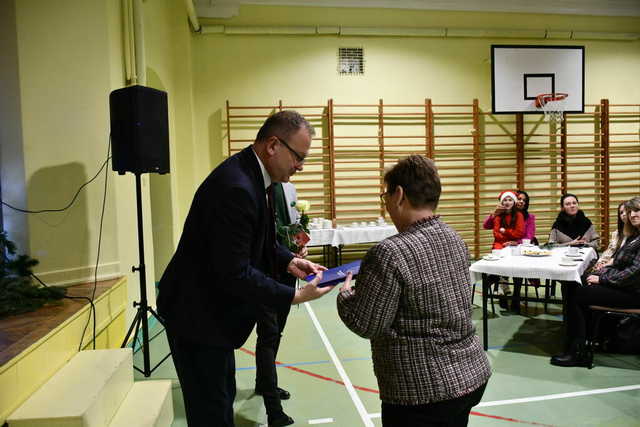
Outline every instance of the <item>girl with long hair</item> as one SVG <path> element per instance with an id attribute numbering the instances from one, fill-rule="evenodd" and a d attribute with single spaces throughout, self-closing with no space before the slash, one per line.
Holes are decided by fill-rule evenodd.
<path id="1" fill-rule="evenodd" d="M 523 213 L 515 208 L 517 197 L 514 191 L 507 190 L 500 193 L 499 200 L 503 210 L 500 214 L 494 217 L 493 228 L 494 242 L 492 246 L 493 249 L 501 249 L 506 246 L 511 242 L 515 242 L 523 238 L 525 230 L 525 223 Z"/>
<path id="2" fill-rule="evenodd" d="M 625 242 L 627 237 L 624 233 L 624 227 L 627 222 L 626 212 L 624 206 L 624 201 L 618 205 L 617 212 L 617 229 L 612 232 L 611 235 L 608 247 L 602 254 L 594 266 L 593 271 L 599 271 L 604 267 L 611 264 L 613 262 L 613 258 L 615 254 Z"/>

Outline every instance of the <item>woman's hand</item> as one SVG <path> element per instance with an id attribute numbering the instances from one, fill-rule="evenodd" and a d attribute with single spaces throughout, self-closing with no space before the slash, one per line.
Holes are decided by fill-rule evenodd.
<path id="1" fill-rule="evenodd" d="M 308 254 L 308 250 L 306 246 L 304 246 L 299 249 L 299 251 L 295 254 L 295 257 L 300 258 L 306 258 Z"/>
<path id="2" fill-rule="evenodd" d="M 506 228 L 501 227 L 499 230 L 500 233 L 503 234 L 504 234 L 506 230 L 504 229 Z"/>
<path id="3" fill-rule="evenodd" d="M 587 283 L 590 285 L 594 285 L 599 284 L 599 276 L 595 275 L 589 275 L 587 278 Z"/>
<path id="4" fill-rule="evenodd" d="M 504 242 L 504 246 L 518 246 L 518 243 L 515 241 L 509 241 L 505 243 Z"/>
<path id="5" fill-rule="evenodd" d="M 491 215 L 492 215 L 495 217 L 500 215 L 504 213 L 505 212 L 505 208 L 503 207 L 501 203 L 498 203 L 494 211 Z"/>
<path id="6" fill-rule="evenodd" d="M 343 285 L 340 290 L 341 292 L 345 290 L 347 290 L 348 291 L 352 289 L 351 281 L 352 279 L 352 272 L 349 271 L 347 274 L 345 281 L 344 280 Z"/>
<path id="7" fill-rule="evenodd" d="M 585 244 L 586 242 L 583 238 L 583 236 L 579 236 L 573 240 L 572 241 L 567 244 L 569 245 L 576 245 Z"/>

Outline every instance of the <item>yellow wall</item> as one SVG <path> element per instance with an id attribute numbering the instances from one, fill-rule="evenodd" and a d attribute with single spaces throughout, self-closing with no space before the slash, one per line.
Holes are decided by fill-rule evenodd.
<path id="1" fill-rule="evenodd" d="M 64 0 L 53 2 L 30 0 L 11 0 L 2 4 L 3 59 L 0 63 L 3 93 L 12 95 L 1 102 L 3 197 L 12 204 L 33 210 L 65 207 L 81 184 L 94 176 L 107 157 L 110 126 L 108 96 L 112 90 L 125 86 L 122 0 Z M 159 183 L 143 175 L 143 192 L 147 277 L 147 291 L 151 304 L 155 302 L 154 239 L 158 242 L 161 262 L 166 263 L 179 233 L 175 226 L 175 214 L 191 197 L 193 182 L 189 177 L 191 169 L 191 93 L 189 31 L 182 0 L 141 1 L 149 43 L 148 58 L 150 81 L 169 92 L 171 132 L 172 165 L 183 163 L 181 185 L 189 188 L 181 194 L 173 176 L 158 177 Z M 17 214 L 4 208 L 9 234 L 21 244 L 21 248 L 40 261 L 36 271 L 46 283 L 69 284 L 93 279 L 99 239 L 100 218 L 104 187 L 104 173 L 85 187 L 72 207 L 64 212 L 33 215 Z M 137 273 L 131 273 L 131 266 L 138 264 L 134 178 L 131 173 L 121 177 L 109 170 L 105 215 L 101 240 L 99 278 L 125 275 L 128 279 L 131 300 L 139 299 Z M 154 224 L 151 211 L 155 201 L 158 213 Z M 131 320 L 133 311 L 128 303 L 127 323 Z M 173 197 L 184 202 L 173 203 Z"/>
<path id="2" fill-rule="evenodd" d="M 19 90 L 27 201 L 27 208 L 31 210 L 61 208 L 68 204 L 79 187 L 95 175 L 107 157 L 109 128 L 107 96 L 111 87 L 111 57 L 106 55 L 110 43 L 107 18 L 107 2 L 72 0 L 57 2 L 26 1 L 15 1 L 18 56 L 18 67 L 20 71 Z M 73 207 L 65 212 L 30 215 L 28 220 L 31 255 L 41 261 L 37 270 L 47 282 L 67 282 L 92 276 L 92 267 L 96 261 L 100 211 L 102 200 L 104 174 L 91 185 L 80 194 Z M 101 257 L 102 275 L 116 275 L 120 269 L 114 233 L 116 228 L 113 190 L 110 186 L 107 196 Z"/>
<path id="3" fill-rule="evenodd" d="M 150 174 L 151 212 L 153 227 L 153 239 L 156 273 L 154 278 L 159 279 L 174 250 L 182 228 L 182 222 L 175 220 L 179 217 L 185 218 L 193 194 L 194 182 L 192 165 L 198 155 L 193 148 L 192 123 L 192 93 L 190 31 L 184 10 L 184 3 L 180 1 L 164 0 L 143 3 L 146 70 L 146 85 L 168 92 L 171 151 L 171 173 L 167 175 Z"/>
<path id="4" fill-rule="evenodd" d="M 197 152 L 206 153 L 196 164 L 197 182 L 223 158 L 224 133 L 211 123 L 220 115 L 224 116 L 224 102 L 228 99 L 235 105 L 274 104 L 280 99 L 289 104 L 325 103 L 330 97 L 339 103 L 376 103 L 380 97 L 387 102 L 420 103 L 427 97 L 438 103 L 470 102 L 477 97 L 485 110 L 490 109 L 491 70 L 490 59 L 490 44 L 530 44 L 586 45 L 586 102 L 596 102 L 605 97 L 615 102 L 640 102 L 640 88 L 635 83 L 640 72 L 640 42 L 509 39 L 365 37 L 316 36 L 212 35 L 193 35 L 194 73 L 194 123 Z M 230 19 L 202 20 L 202 24 L 214 24 L 227 26 L 314 25 L 379 26 L 520 29 L 538 29 L 611 32 L 636 32 L 640 26 L 640 18 L 628 18 L 519 14 L 352 9 L 340 8 L 274 7 L 242 6 L 240 16 Z M 337 47 L 364 47 L 365 61 L 365 76 L 339 76 L 336 71 Z"/>

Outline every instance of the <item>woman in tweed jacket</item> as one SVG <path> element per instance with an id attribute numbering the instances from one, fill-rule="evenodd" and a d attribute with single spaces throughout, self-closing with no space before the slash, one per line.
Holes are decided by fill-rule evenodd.
<path id="1" fill-rule="evenodd" d="M 615 308 L 640 308 L 640 197 L 636 197 L 624 203 L 627 220 L 625 224 L 624 233 L 627 237 L 626 243 L 616 253 L 612 264 L 587 277 L 587 286 L 578 287 L 573 285 L 566 288 L 570 293 L 566 296 L 567 306 L 567 330 L 566 349 L 565 353 L 551 357 L 550 363 L 557 366 L 575 366 L 592 367 L 592 353 L 586 344 L 586 326 L 588 322 L 590 312 L 589 305 L 597 305 Z"/>
<path id="2" fill-rule="evenodd" d="M 467 247 L 458 234 L 433 214 L 440 196 L 440 181 L 434 162 L 420 155 L 413 155 L 398 162 L 385 176 L 386 191 L 381 197 L 399 233 L 370 248 L 363 261 L 356 287 L 351 287 L 349 275 L 338 297 L 338 312 L 346 326 L 360 336 L 371 340 L 373 362 L 382 401 L 382 421 L 384 426 L 467 425 L 470 409 L 480 401 L 491 372 L 488 360 L 475 333 L 471 318 L 471 293 Z"/>

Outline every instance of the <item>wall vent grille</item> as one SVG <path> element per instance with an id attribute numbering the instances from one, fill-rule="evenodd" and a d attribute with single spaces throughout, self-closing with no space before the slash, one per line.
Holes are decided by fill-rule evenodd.
<path id="1" fill-rule="evenodd" d="M 338 73 L 341 75 L 360 75 L 364 74 L 364 57 L 363 48 L 355 47 L 348 48 L 338 48 Z"/>

